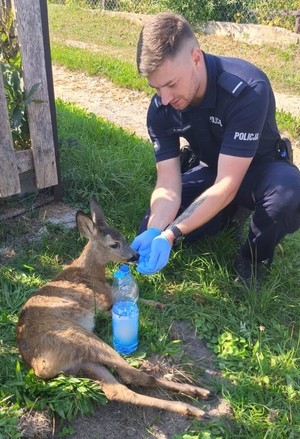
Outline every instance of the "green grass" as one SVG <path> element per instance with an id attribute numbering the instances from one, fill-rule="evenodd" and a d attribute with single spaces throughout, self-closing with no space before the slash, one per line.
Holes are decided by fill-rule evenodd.
<path id="1" fill-rule="evenodd" d="M 136 48 L 138 37 L 142 24 L 131 21 L 94 10 L 83 9 L 58 5 L 48 4 L 50 33 L 53 50 L 53 61 L 61 63 L 67 66 L 106 76 L 118 85 L 122 85 L 118 71 L 123 69 L 125 65 L 129 75 L 125 74 L 124 86 L 133 88 L 142 89 L 137 77 L 135 60 L 136 56 Z M 229 56 L 237 56 L 248 60 L 254 63 L 264 70 L 269 77 L 276 91 L 300 95 L 300 65 L 299 46 L 293 45 L 287 46 L 255 45 L 237 41 L 230 37 L 198 34 L 198 39 L 203 50 L 213 54 Z M 85 55 L 76 48 L 68 46 L 64 41 L 68 40 L 86 43 L 86 51 Z M 108 67 L 102 67 L 103 60 L 107 61 Z M 77 58 L 84 55 L 82 62 Z M 130 85 L 130 78 L 131 73 L 133 79 Z M 108 65 L 114 63 L 114 68 Z M 75 61 L 71 62 L 74 55 Z M 95 51 L 99 52 L 95 56 Z"/>
<path id="2" fill-rule="evenodd" d="M 67 40 L 74 40 L 88 43 L 92 43 L 98 47 L 109 48 L 109 50 L 102 50 L 111 53 L 118 54 L 124 59 L 124 51 L 126 51 L 126 60 L 129 56 L 133 62 L 135 58 L 134 47 L 138 38 L 140 26 L 132 23 L 132 21 L 124 19 L 124 17 L 112 17 L 97 10 L 85 9 L 74 7 L 61 7 L 61 5 L 49 4 L 48 7 L 50 31 L 51 37 L 62 41 Z"/>
<path id="3" fill-rule="evenodd" d="M 205 339 L 209 348 L 216 354 L 216 364 L 226 380 L 221 384 L 217 380 L 211 384 L 230 402 L 233 412 L 231 421 L 222 418 L 206 423 L 194 422 L 188 432 L 177 434 L 178 438 L 267 438 L 277 439 L 298 437 L 300 433 L 299 322 L 300 291 L 299 232 L 285 238 L 282 244 L 283 250 L 276 253 L 271 275 L 265 282 L 261 291 L 250 290 L 233 282 L 231 264 L 237 244 L 231 235 L 224 232 L 212 239 L 174 251 L 169 264 L 161 273 L 150 277 L 137 275 L 141 296 L 169 303 L 162 313 L 140 304 L 140 343 L 138 351 L 131 361 L 137 365 L 140 358 L 156 352 L 162 355 L 176 357 L 179 363 L 186 364 L 180 344 L 168 337 L 173 320 L 183 320 L 189 323 L 198 336 Z M 16 428 L 18 416 L 26 410 L 48 408 L 61 419 L 70 420 L 79 413 L 89 413 L 96 404 L 104 403 L 102 394 L 90 380 L 59 377 L 48 382 L 35 379 L 19 360 L 15 339 L 15 327 L 20 307 L 33 291 L 60 270 L 62 265 L 78 255 L 85 242 L 76 231 L 52 226 L 42 241 L 21 246 L 15 257 L 9 260 L 0 268 L 0 329 L 1 333 L 0 356 L 0 427 L 7 438 L 18 438 Z M 109 222 L 119 228 L 129 240 L 133 237 L 148 200 L 154 181 L 154 166 L 150 144 L 72 105 L 57 101 L 57 107 L 64 199 L 74 205 L 87 211 L 89 196 L 95 196 L 103 206 Z M 103 339 L 111 343 L 111 322 L 106 316 L 98 316 L 96 330 Z M 203 370 L 199 366 L 189 371 L 195 377 L 202 376 Z M 109 266 L 107 278 L 111 280 L 113 266 Z M 2 246 L 6 241 L 6 235 L 1 233 Z"/>
<path id="4" fill-rule="evenodd" d="M 142 297 L 161 301 L 170 305 L 161 312 L 140 304 L 140 341 L 138 353 L 130 360 L 136 366 L 140 359 L 153 352 L 173 357 L 189 370 L 179 342 L 171 339 L 169 333 L 173 320 L 183 320 L 189 323 L 199 338 L 203 338 L 216 357 L 216 365 L 223 374 L 222 384 L 216 379 L 211 384 L 231 403 L 232 415 L 231 421 L 221 418 L 207 423 L 193 422 L 189 430 L 178 434 L 175 438 L 192 439 L 283 439 L 300 437 L 300 379 L 299 375 L 300 269 L 299 256 L 300 232 L 286 237 L 277 251 L 270 275 L 259 292 L 233 283 L 231 262 L 236 251 L 237 244 L 230 234 L 223 232 L 212 239 L 173 251 L 170 263 L 162 272 L 153 276 L 136 275 Z M 94 383 L 86 379 L 61 377 L 47 382 L 35 379 L 30 371 L 26 370 L 16 349 L 15 328 L 20 308 L 33 291 L 49 279 L 67 263 L 79 254 L 85 243 L 76 231 L 49 225 L 47 235 L 40 241 L 31 243 L 26 241 L 17 248 L 16 255 L 0 266 L 0 438 L 18 438 L 17 424 L 20 415 L 29 410 L 46 408 L 60 419 L 70 420 L 79 413 L 89 413 L 96 404 L 105 403 L 103 396 Z M 88 200 L 92 195 L 100 202 L 110 223 L 118 228 L 129 240 L 133 238 L 148 202 L 155 179 L 155 171 L 152 147 L 149 143 L 73 105 L 57 101 L 57 114 L 64 201 L 88 212 Z M 90 75 L 103 75 L 122 86 L 135 88 L 148 92 L 145 81 L 137 77 L 134 64 L 134 55 L 139 26 L 95 12 L 49 5 L 53 60 L 75 70 L 83 69 Z M 299 93 L 299 57 L 294 47 L 286 49 L 250 46 L 229 39 L 201 36 L 202 46 L 206 51 L 244 56 L 273 72 L 272 77 L 279 91 L 292 91 L 290 83 L 294 85 L 293 93 Z M 30 231 L 32 217 L 22 220 L 2 222 L 0 226 L 0 246 L 14 246 L 24 231 Z M 287 129 L 296 139 L 300 139 L 299 120 L 284 112 L 277 112 L 280 130 Z M 107 316 L 99 315 L 96 321 L 96 331 L 106 342 L 111 343 L 111 323 Z M 95 44 L 103 49 L 99 52 L 68 47 L 60 40 L 68 38 Z M 189 371 L 195 378 L 203 375 L 203 370 L 198 366 Z M 107 274 L 110 281 L 114 266 L 108 266 Z"/>
<path id="5" fill-rule="evenodd" d="M 145 79 L 138 76 L 137 72 L 132 63 L 116 59 L 110 55 L 95 53 L 79 48 L 72 48 L 65 45 L 54 43 L 51 50 L 52 58 L 55 63 L 63 65 L 72 70 L 85 72 L 89 75 L 92 76 L 96 75 L 105 77 L 117 85 L 125 88 L 136 89 L 150 94 L 150 89 Z"/>
<path id="6" fill-rule="evenodd" d="M 296 117 L 289 113 L 282 111 L 277 111 L 276 116 L 278 127 L 281 132 L 287 131 L 294 139 L 299 141 L 300 137 L 300 118 Z"/>
<path id="7" fill-rule="evenodd" d="M 138 226 L 138 222 L 148 202 L 151 191 L 154 185 L 154 160 L 150 143 L 128 133 L 121 128 L 117 128 L 112 124 L 98 118 L 92 114 L 87 114 L 73 105 L 58 102 L 57 108 L 58 118 L 58 123 L 60 127 L 60 142 L 62 177 L 62 185 L 65 199 L 79 207 L 86 209 L 91 196 L 95 196 L 107 212 L 112 224 L 119 228 L 126 227 L 132 235 Z M 129 214 L 124 225 L 124 209 Z M 72 187 L 72 192 L 67 188 Z"/>

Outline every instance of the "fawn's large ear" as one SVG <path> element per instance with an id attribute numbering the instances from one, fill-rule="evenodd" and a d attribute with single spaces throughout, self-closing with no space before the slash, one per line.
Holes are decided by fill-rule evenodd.
<path id="1" fill-rule="evenodd" d="M 85 214 L 81 211 L 78 211 L 76 215 L 76 222 L 78 230 L 80 234 L 89 239 L 90 239 L 93 234 L 94 225 L 92 220 Z"/>
<path id="2" fill-rule="evenodd" d="M 101 227 L 102 226 L 107 225 L 104 214 L 103 210 L 94 198 L 91 198 L 90 201 L 90 208 L 92 219 L 94 223 Z"/>

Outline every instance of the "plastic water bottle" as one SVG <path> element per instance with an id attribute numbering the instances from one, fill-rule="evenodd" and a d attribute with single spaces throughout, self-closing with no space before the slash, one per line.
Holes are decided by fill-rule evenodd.
<path id="1" fill-rule="evenodd" d="M 113 291 L 114 303 L 112 310 L 112 321 L 113 343 L 115 350 L 121 354 L 129 354 L 135 351 L 138 345 L 138 323 L 139 311 L 136 303 L 139 296 L 139 291 L 138 286 L 134 278 L 131 274 L 129 267 L 125 265 L 121 265 L 119 270 L 115 271 L 112 287 Z"/>

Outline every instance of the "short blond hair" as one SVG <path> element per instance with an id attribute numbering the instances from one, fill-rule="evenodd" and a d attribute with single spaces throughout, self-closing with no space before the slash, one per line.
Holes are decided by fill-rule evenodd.
<path id="1" fill-rule="evenodd" d="M 192 41 L 197 48 L 199 45 L 197 39 L 189 23 L 180 15 L 169 12 L 155 14 L 144 26 L 140 34 L 137 47 L 137 66 L 140 76 L 147 76 L 158 68 L 162 64 L 165 59 L 173 59 L 188 41 Z"/>

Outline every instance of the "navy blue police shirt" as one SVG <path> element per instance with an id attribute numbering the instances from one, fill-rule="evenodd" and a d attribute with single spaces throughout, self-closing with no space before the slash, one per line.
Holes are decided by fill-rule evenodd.
<path id="1" fill-rule="evenodd" d="M 197 106 L 190 106 L 182 111 L 175 110 L 171 105 L 163 106 L 160 98 L 157 94 L 152 98 L 147 115 L 147 125 L 149 134 L 154 146 L 155 156 L 157 162 L 176 157 L 180 154 L 180 137 L 185 138 L 199 159 L 210 166 L 217 167 L 219 153 L 239 157 L 254 157 L 253 162 L 274 156 L 276 144 L 280 137 L 275 118 L 275 98 L 268 78 L 262 71 L 249 62 L 237 58 L 221 57 L 203 53 L 207 70 L 207 88 L 202 102 Z"/>

